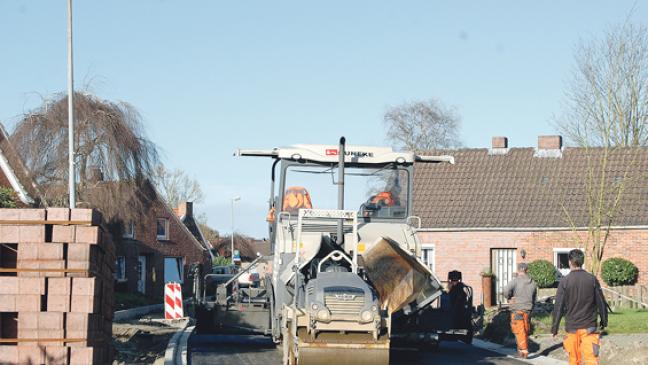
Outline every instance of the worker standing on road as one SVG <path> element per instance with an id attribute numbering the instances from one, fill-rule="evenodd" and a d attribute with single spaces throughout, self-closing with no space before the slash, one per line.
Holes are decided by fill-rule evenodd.
<path id="1" fill-rule="evenodd" d="M 607 306 L 599 283 L 595 276 L 583 270 L 584 254 L 581 250 L 575 249 L 568 253 L 570 274 L 562 278 L 558 287 L 552 317 L 552 335 L 556 337 L 562 316 L 565 315 L 566 319 L 565 327 L 567 334 L 563 342 L 563 347 L 569 353 L 569 365 L 581 365 L 583 361 L 585 365 L 599 365 L 600 337 L 597 326 L 597 314 L 600 315 L 600 329 L 607 327 Z"/>
<path id="2" fill-rule="evenodd" d="M 504 296 L 509 300 L 511 311 L 511 327 L 512 331 L 515 336 L 519 355 L 523 358 L 527 358 L 529 353 L 528 348 L 528 339 L 530 332 L 530 319 L 536 296 L 537 286 L 533 280 L 527 275 L 528 267 L 527 263 L 520 263 L 517 268 L 518 272 L 517 277 L 510 281 L 504 290 Z"/>

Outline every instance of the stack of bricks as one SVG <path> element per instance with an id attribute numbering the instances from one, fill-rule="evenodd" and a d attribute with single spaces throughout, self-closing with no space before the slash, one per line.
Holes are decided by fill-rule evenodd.
<path id="1" fill-rule="evenodd" d="M 44 209 L 0 209 L 0 364 L 69 365 L 111 364 L 112 359 L 111 340 L 114 303 L 113 286 L 113 276 L 115 260 L 113 243 L 110 236 L 103 227 L 101 216 L 97 211 L 89 209 L 48 208 Z"/>

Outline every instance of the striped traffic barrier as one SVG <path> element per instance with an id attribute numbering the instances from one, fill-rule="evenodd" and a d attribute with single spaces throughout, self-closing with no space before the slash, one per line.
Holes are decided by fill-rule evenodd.
<path id="1" fill-rule="evenodd" d="M 173 282 L 165 283 L 165 319 L 178 319 L 184 317 L 183 308 L 182 297 L 181 284 Z"/>

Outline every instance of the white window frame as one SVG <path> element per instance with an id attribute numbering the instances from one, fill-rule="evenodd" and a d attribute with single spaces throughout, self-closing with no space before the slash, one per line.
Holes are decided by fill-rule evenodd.
<path id="1" fill-rule="evenodd" d="M 167 218 L 157 218 L 156 223 L 156 234 L 157 240 L 164 241 L 169 240 L 169 219 Z M 158 234 L 157 226 L 160 220 L 164 221 L 164 226 L 165 230 L 164 235 L 162 235 Z"/>
<path id="2" fill-rule="evenodd" d="M 179 279 L 180 277 L 179 283 L 183 285 L 184 279 L 184 257 L 174 256 L 164 256 L 164 268 L 163 266 L 164 272 L 164 282 L 167 283 L 166 272 L 166 260 L 168 259 L 172 259 L 179 260 L 180 263 L 179 268 Z"/>
<path id="3" fill-rule="evenodd" d="M 116 257 L 115 268 L 115 280 L 119 282 L 123 282 L 127 281 L 126 272 L 126 260 L 125 256 L 118 256 Z M 119 265 L 119 261 L 122 261 L 122 265 Z"/>
<path id="4" fill-rule="evenodd" d="M 124 225 L 124 231 L 122 236 L 123 238 L 134 239 L 135 237 L 135 225 L 133 221 L 130 221 L 130 222 Z"/>
<path id="5" fill-rule="evenodd" d="M 559 269 L 558 266 L 558 254 L 568 254 L 571 250 L 575 249 L 579 249 L 584 252 L 585 251 L 581 248 L 574 247 L 568 248 L 563 247 L 559 248 L 553 248 L 553 262 L 554 266 L 559 273 L 563 276 L 565 276 L 569 274 L 570 270 L 569 268 L 565 269 Z"/>
<path id="6" fill-rule="evenodd" d="M 423 243 L 425 244 L 421 244 L 421 261 L 428 266 L 432 272 L 436 274 L 436 249 L 435 244 Z M 428 255 L 426 261 L 426 256 L 423 255 L 423 251 L 428 250 L 430 250 L 430 248 L 432 252 L 431 261 L 431 268 L 430 265 L 430 258 Z"/>

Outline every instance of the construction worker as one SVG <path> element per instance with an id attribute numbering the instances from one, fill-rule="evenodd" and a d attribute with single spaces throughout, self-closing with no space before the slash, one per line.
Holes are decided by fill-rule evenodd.
<path id="1" fill-rule="evenodd" d="M 463 283 L 462 278 L 462 272 L 455 270 L 448 272 L 448 283 L 447 287 L 449 300 L 453 318 L 453 328 L 462 329 L 471 329 L 472 325 L 472 289 Z"/>
<path id="2" fill-rule="evenodd" d="M 517 266 L 517 276 L 508 283 L 503 292 L 504 296 L 509 300 L 511 312 L 511 329 L 516 339 L 517 347 L 519 356 L 523 358 L 527 358 L 529 354 L 528 347 L 528 339 L 530 332 L 530 319 L 532 311 L 536 298 L 537 286 L 533 279 L 527 275 L 528 267 L 527 263 L 519 263 Z"/>
<path id="3" fill-rule="evenodd" d="M 558 287 L 552 316 L 553 318 L 551 332 L 556 337 L 562 316 L 566 317 L 565 328 L 567 333 L 562 344 L 569 355 L 569 365 L 581 365 L 584 359 L 584 365 L 599 365 L 600 339 L 597 323 L 597 314 L 600 315 L 600 329 L 607 327 L 607 306 L 599 283 L 595 276 L 583 270 L 584 254 L 581 250 L 575 249 L 568 253 L 570 274 L 562 278 Z"/>
<path id="4" fill-rule="evenodd" d="M 283 202 L 282 211 L 286 211 L 292 214 L 297 215 L 299 209 L 312 209 L 312 205 L 311 198 L 309 192 L 305 188 L 297 186 L 293 186 L 286 189 L 284 196 Z"/>

